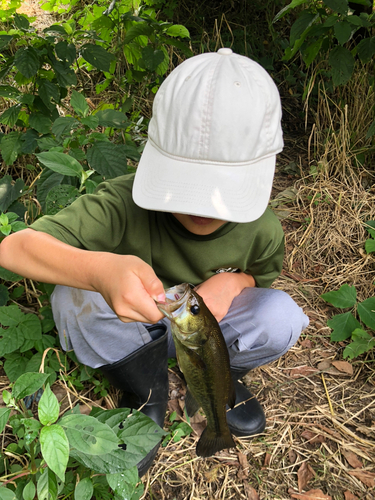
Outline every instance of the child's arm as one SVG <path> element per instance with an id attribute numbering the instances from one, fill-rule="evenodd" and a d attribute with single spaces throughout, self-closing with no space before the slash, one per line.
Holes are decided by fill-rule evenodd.
<path id="1" fill-rule="evenodd" d="M 44 282 L 69 286 L 101 293 L 109 305 L 123 322 L 137 321 L 150 323 L 154 323 L 160 320 L 162 316 L 153 299 L 161 301 L 165 299 L 163 285 L 149 265 L 137 257 L 130 255 L 119 255 L 106 252 L 97 252 L 78 249 L 64 243 L 45 233 L 30 229 L 26 229 L 6 237 L 0 245 L 0 265 L 25 277 Z"/>
<path id="2" fill-rule="evenodd" d="M 196 289 L 203 299 L 205 303 L 219 323 L 227 313 L 234 298 L 241 293 L 244 288 L 249 287 L 255 287 L 255 281 L 252 276 L 244 273 L 228 273 L 218 273 L 199 285 Z"/>

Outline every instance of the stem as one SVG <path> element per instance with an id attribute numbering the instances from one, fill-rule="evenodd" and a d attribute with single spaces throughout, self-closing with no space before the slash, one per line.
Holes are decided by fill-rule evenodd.
<path id="1" fill-rule="evenodd" d="M 23 472 L 16 475 L 10 479 L 6 481 L 2 482 L 2 486 L 8 485 L 7 484 L 12 482 L 17 479 L 24 476 L 30 475 L 30 471 L 25 471 L 27 472 Z"/>
<path id="2" fill-rule="evenodd" d="M 33 442 L 31 443 L 30 444 L 30 457 L 31 467 L 31 471 L 34 475 L 37 471 L 37 470 L 35 462 L 35 443 Z"/>

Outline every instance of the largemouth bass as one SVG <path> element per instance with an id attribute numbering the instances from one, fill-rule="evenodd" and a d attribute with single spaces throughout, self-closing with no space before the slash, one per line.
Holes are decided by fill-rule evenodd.
<path id="1" fill-rule="evenodd" d="M 178 363 L 187 383 L 187 391 L 185 401 L 186 411 L 189 417 L 193 416 L 201 406 L 207 418 L 207 425 L 198 442 L 196 452 L 198 456 L 207 457 L 223 449 L 236 447 L 226 421 L 226 405 L 233 409 L 235 402 L 235 390 L 231 376 L 228 351 L 218 323 L 201 298 L 188 284 L 184 283 L 166 290 L 166 303 L 157 302 L 157 306 L 162 313 L 170 319 L 173 338 L 175 343 Z"/>

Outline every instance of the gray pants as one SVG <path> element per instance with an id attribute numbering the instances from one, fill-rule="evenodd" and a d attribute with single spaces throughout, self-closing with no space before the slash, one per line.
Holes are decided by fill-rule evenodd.
<path id="1" fill-rule="evenodd" d="M 247 288 L 234 299 L 228 313 L 219 324 L 221 328 L 229 351 L 231 366 L 237 368 L 252 369 L 270 362 L 278 358 L 288 351 L 297 341 L 302 330 L 307 327 L 309 320 L 300 307 L 285 292 L 275 289 Z M 99 293 L 61 286 L 56 286 L 51 299 L 54 318 L 63 350 L 74 350 L 79 362 L 94 368 L 119 361 L 152 340 L 146 326 L 141 323 L 125 323 L 121 322 Z M 170 330 L 170 321 L 164 318 L 161 322 L 167 325 L 169 333 L 169 357 L 175 357 L 175 350 Z"/>

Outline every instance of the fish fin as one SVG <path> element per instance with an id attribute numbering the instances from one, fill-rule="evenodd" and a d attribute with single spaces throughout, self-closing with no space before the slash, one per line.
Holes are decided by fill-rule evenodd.
<path id="1" fill-rule="evenodd" d="M 229 395 L 227 405 L 228 403 L 229 408 L 233 409 L 235 405 L 236 399 L 236 392 L 234 384 L 232 379 L 231 377 L 231 382 L 229 390 Z"/>
<path id="2" fill-rule="evenodd" d="M 202 359 L 196 352 L 182 344 L 180 344 L 184 350 L 190 361 L 195 367 L 199 369 L 206 370 L 206 365 Z"/>
<path id="3" fill-rule="evenodd" d="M 188 387 L 187 390 L 185 398 L 185 407 L 187 415 L 190 417 L 194 416 L 197 411 L 199 410 L 200 406 L 190 391 Z"/>
<path id="4" fill-rule="evenodd" d="M 213 455 L 217 452 L 223 449 L 235 447 L 236 446 L 228 428 L 224 434 L 218 434 L 206 427 L 201 436 L 197 444 L 196 451 L 197 455 L 205 458 Z"/>

